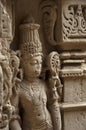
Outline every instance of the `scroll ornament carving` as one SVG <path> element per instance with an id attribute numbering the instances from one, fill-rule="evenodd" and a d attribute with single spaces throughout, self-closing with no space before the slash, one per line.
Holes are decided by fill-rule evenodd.
<path id="1" fill-rule="evenodd" d="M 20 25 L 20 34 L 21 48 L 20 46 L 21 52 L 21 64 L 23 71 L 23 79 L 21 83 L 20 82 L 20 87 L 19 92 L 14 98 L 11 102 L 12 104 L 15 108 L 15 110 L 13 118 L 10 123 L 10 128 L 13 130 L 24 130 L 28 129 L 30 130 L 34 129 L 33 130 L 39 129 L 37 130 L 61 130 L 61 118 L 60 109 L 58 101 L 58 93 L 56 89 L 55 93 L 57 94 L 56 97 L 52 96 L 54 94 L 53 91 L 55 87 L 56 86 L 55 81 L 57 81 L 57 87 L 60 86 L 61 86 L 61 81 L 60 83 L 58 68 L 60 69 L 60 64 L 59 57 L 58 53 L 54 53 L 57 55 L 55 56 L 52 52 L 52 55 L 51 53 L 48 59 L 51 62 L 48 64 L 49 70 L 52 74 L 51 75 L 52 77 L 56 77 L 56 79 L 52 78 L 52 87 L 50 81 L 48 82 L 47 83 L 44 79 L 40 78 L 40 75 L 42 71 L 43 54 L 42 49 L 42 44 L 40 40 L 38 30 L 40 26 L 38 24 L 34 23 L 27 19 L 25 24 L 25 21 L 24 24 Z M 52 66 L 51 61 L 51 59 L 54 59 L 56 63 L 57 66 L 53 67 L 50 66 Z M 56 76 L 53 76 L 52 69 L 53 68 L 54 68 L 57 67 L 55 72 Z M 19 112 L 19 108 L 22 110 L 21 115 L 17 112 Z M 20 104 L 18 107 L 18 103 L 20 103 Z M 21 126 L 20 123 L 20 119 L 21 121 Z M 20 107 L 21 105 L 21 109 Z"/>
<path id="2" fill-rule="evenodd" d="M 75 40 L 79 38 L 80 39 L 82 40 L 86 38 L 86 21 L 85 14 L 86 16 L 85 12 L 86 13 L 85 9 L 86 11 L 86 6 L 84 5 L 71 5 L 67 6 L 65 9 L 64 7 L 63 14 L 63 39 L 66 40 L 71 40 L 75 39 Z"/>
<path id="3" fill-rule="evenodd" d="M 45 38 L 47 42 L 48 43 L 52 45 L 57 45 L 57 42 L 55 38 L 55 27 L 57 19 L 57 7 L 56 3 L 52 0 L 44 0 L 46 1 L 42 1 L 40 4 L 40 10 L 42 14 L 41 13 L 42 18 L 41 16 L 43 26 L 44 34 Z"/>

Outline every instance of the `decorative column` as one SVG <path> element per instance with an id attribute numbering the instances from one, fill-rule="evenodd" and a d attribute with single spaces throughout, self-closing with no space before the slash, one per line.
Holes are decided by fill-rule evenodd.
<path id="1" fill-rule="evenodd" d="M 62 50 L 61 56 L 62 66 L 61 75 L 63 82 L 64 85 L 63 90 L 63 102 L 61 107 L 62 111 L 63 121 L 63 130 L 85 130 L 86 128 L 86 1 L 84 0 L 62 0 L 61 3 L 62 10 L 61 13 L 61 23 L 60 23 L 62 28 L 61 29 L 61 38 L 59 42 L 59 45 Z"/>
<path id="2" fill-rule="evenodd" d="M 64 87 L 63 92 L 63 102 L 61 107 L 62 111 L 63 119 L 63 130 L 85 130 L 86 128 L 86 52 L 80 53 L 76 52 L 72 52 L 70 53 L 62 53 L 61 55 L 63 67 L 61 71 L 61 75 L 63 80 Z"/>

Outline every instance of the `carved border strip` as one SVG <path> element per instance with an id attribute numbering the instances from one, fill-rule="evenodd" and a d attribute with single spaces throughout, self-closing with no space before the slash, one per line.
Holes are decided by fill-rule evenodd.
<path id="1" fill-rule="evenodd" d="M 69 77 L 86 77 L 86 72 L 83 71 L 85 70 L 79 69 L 75 70 L 61 70 L 60 72 L 60 76 L 64 78 Z"/>
<path id="2" fill-rule="evenodd" d="M 86 109 L 86 102 L 79 102 L 77 103 L 62 103 L 60 106 L 62 111 L 72 111 L 77 110 L 80 109 L 78 110 L 82 109 Z"/>

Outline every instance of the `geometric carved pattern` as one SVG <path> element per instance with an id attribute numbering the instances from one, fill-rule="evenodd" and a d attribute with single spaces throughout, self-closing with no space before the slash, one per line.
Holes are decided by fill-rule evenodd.
<path id="1" fill-rule="evenodd" d="M 84 41 L 86 38 L 86 6 L 85 2 L 84 4 L 79 3 L 79 4 L 72 3 L 74 4 L 67 5 L 65 9 L 63 11 L 63 25 L 62 23 L 63 27 L 63 40 L 66 41 L 76 41 L 78 38 L 80 41 Z"/>

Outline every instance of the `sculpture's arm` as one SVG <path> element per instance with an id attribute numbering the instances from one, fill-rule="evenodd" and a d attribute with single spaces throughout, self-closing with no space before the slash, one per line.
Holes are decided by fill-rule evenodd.
<path id="1" fill-rule="evenodd" d="M 48 106 L 51 116 L 53 124 L 53 126 L 54 130 L 61 130 L 61 116 L 60 109 L 58 101 L 58 94 L 56 90 L 55 89 L 49 89 L 48 96 Z M 50 83 L 51 87 L 53 88 L 52 84 L 53 85 L 54 84 Z"/>
<path id="2" fill-rule="evenodd" d="M 48 98 L 50 103 L 49 103 L 50 105 L 49 106 L 52 119 L 54 130 L 61 130 L 61 116 L 59 104 L 58 101 L 60 96 L 61 98 L 62 94 L 62 91 L 61 93 L 62 87 L 61 82 L 59 77 L 60 67 L 60 61 L 58 52 L 53 52 L 55 51 L 51 52 L 48 56 L 48 58 L 47 62 L 48 68 L 50 72 L 49 82 L 48 84 L 50 93 L 49 91 L 49 93 L 50 97 Z"/>
<path id="3" fill-rule="evenodd" d="M 18 121 L 19 120 L 15 120 L 11 122 L 10 125 L 10 129 L 13 130 L 22 130 Z"/>
<path id="4" fill-rule="evenodd" d="M 60 109 L 57 101 L 54 101 L 50 107 L 51 119 L 52 117 L 53 126 L 54 130 L 61 130 L 61 118 Z"/>
<path id="5" fill-rule="evenodd" d="M 19 98 L 18 94 L 16 94 L 12 96 L 11 102 L 12 104 L 15 108 L 14 112 L 13 113 L 12 118 L 10 122 L 10 129 L 13 130 L 23 130 L 21 128 L 20 121 L 19 110 L 19 106 L 18 108 L 19 104 Z"/>

